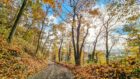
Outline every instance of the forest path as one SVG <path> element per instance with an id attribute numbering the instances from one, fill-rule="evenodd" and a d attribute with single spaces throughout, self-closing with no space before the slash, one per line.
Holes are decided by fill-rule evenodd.
<path id="1" fill-rule="evenodd" d="M 71 71 L 64 67 L 56 63 L 52 62 L 49 63 L 47 68 L 41 71 L 33 76 L 31 76 L 27 79 L 74 79 L 74 76 L 71 72 Z"/>

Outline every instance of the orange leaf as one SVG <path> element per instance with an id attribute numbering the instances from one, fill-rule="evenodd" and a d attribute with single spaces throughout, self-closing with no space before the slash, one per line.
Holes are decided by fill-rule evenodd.
<path id="1" fill-rule="evenodd" d="M 53 0 L 43 0 L 43 2 L 49 4 L 53 9 L 55 6 L 55 1 Z"/>

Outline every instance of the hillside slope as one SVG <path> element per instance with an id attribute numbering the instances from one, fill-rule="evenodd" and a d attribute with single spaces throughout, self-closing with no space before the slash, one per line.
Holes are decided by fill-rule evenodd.
<path id="1" fill-rule="evenodd" d="M 45 59 L 38 58 L 35 56 L 33 56 L 29 54 L 30 52 L 25 51 L 25 48 L 23 44 L 19 42 L 21 42 L 22 41 L 17 41 L 11 44 L 8 44 L 6 40 L 6 39 L 1 36 L 0 37 L 0 78 L 5 79 L 24 79 L 28 77 L 28 76 L 33 74 L 39 71 L 48 65 L 47 64 L 47 63 Z M 28 47 L 26 47 L 26 49 L 31 49 Z"/>

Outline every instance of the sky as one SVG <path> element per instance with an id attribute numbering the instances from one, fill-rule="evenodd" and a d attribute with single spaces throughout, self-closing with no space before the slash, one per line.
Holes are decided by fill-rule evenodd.
<path id="1" fill-rule="evenodd" d="M 70 6 L 69 7 L 67 2 L 65 3 L 63 3 L 62 6 L 62 12 L 60 16 L 62 17 L 56 16 L 58 17 L 53 16 L 53 12 L 51 8 L 50 11 L 48 15 L 49 19 L 53 19 L 53 22 L 56 24 L 58 24 L 65 21 L 62 20 L 67 18 L 68 11 L 69 12 L 73 11 L 72 10 Z M 111 0 L 97 0 L 96 7 L 104 9 L 109 2 Z M 126 41 L 124 39 L 120 39 L 118 44 L 114 47 L 116 49 L 114 50 L 119 49 L 123 49 L 124 48 L 122 44 Z M 105 50 L 105 46 L 104 48 L 102 44 L 105 42 L 103 41 L 99 41 L 100 43 L 98 45 L 98 49 L 101 50 Z M 123 36 L 126 37 L 127 37 L 127 34 L 123 32 L 122 28 L 120 26 L 116 31 L 116 32 L 123 33 Z M 95 34 L 96 32 L 96 30 L 91 30 L 90 34 L 91 34 Z M 89 41 L 93 40 L 95 36 L 93 35 L 91 36 L 92 37 L 88 39 L 91 39 L 87 41 Z M 42 8 L 45 10 L 46 5 L 45 4 Z M 117 34 L 114 33 L 115 36 L 119 35 L 116 33 Z"/>
<path id="2" fill-rule="evenodd" d="M 106 6 L 105 5 L 110 1 L 108 0 L 97 0 L 97 6 L 102 8 Z"/>

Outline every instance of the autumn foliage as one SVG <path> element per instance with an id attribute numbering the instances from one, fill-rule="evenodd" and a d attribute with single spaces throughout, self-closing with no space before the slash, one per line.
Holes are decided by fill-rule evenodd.
<path id="1" fill-rule="evenodd" d="M 0 36 L 0 78 L 5 79 L 12 79 L 16 78 L 25 79 L 30 75 L 31 75 L 37 72 L 45 67 L 47 67 L 47 63 L 43 60 L 38 59 L 34 58 L 28 54 L 23 51 L 23 46 L 21 46 L 21 44 L 15 42 L 12 44 L 10 46 L 2 36 Z"/>
<path id="2" fill-rule="evenodd" d="M 62 70 L 63 72 L 63 67 L 67 69 L 72 72 L 72 77 L 74 74 L 74 79 L 140 79 L 140 17 L 140 1 L 136 0 L 107 0 L 103 2 L 99 0 L 0 0 L 0 79 L 27 79 L 31 76 L 36 76 L 36 74 L 40 72 L 45 70 L 47 73 L 48 66 L 55 65 L 53 66 L 58 67 L 62 66 Z M 57 73 L 52 73 L 53 75 L 57 75 Z M 51 71 L 55 72 L 52 67 Z M 46 77 L 49 74 L 45 74 Z"/>
<path id="3" fill-rule="evenodd" d="M 136 62 L 135 58 L 129 57 L 125 59 L 128 61 L 124 62 L 127 64 L 119 64 L 121 63 L 120 61 L 109 63 L 111 64 L 105 65 L 107 64 L 103 65 L 96 64 L 84 66 L 83 67 L 79 66 L 75 66 L 71 64 L 57 63 L 67 68 L 72 71 L 72 72 L 75 76 L 75 79 L 111 79 L 109 78 L 113 79 L 111 78 L 116 79 L 130 79 L 128 78 L 136 79 L 140 78 L 140 70 L 139 72 L 140 67 L 140 63 L 136 63 Z"/>
<path id="4" fill-rule="evenodd" d="M 54 8 L 55 6 L 55 1 L 53 0 L 43 0 L 43 2 L 48 4 L 52 7 Z"/>

